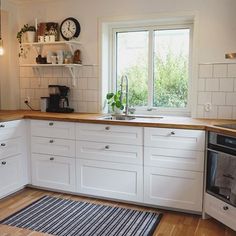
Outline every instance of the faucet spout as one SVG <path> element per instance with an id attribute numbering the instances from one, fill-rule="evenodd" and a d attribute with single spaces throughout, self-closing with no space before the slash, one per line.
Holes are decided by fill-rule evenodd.
<path id="1" fill-rule="evenodd" d="M 124 74 L 121 78 L 121 85 L 120 83 L 121 90 L 120 88 L 121 92 L 121 96 L 120 97 L 122 102 L 123 96 L 123 85 L 125 80 L 126 88 L 126 92 L 125 90 L 126 98 L 125 113 L 125 115 L 128 115 L 129 108 L 128 107 L 128 98 L 129 98 L 128 94 L 129 90 L 128 83 L 128 77 L 125 75 Z"/>

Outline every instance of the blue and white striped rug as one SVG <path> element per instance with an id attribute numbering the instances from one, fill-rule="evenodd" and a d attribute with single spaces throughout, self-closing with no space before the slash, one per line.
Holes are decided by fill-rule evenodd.
<path id="1" fill-rule="evenodd" d="M 0 222 L 2 224 L 28 229 L 35 231 L 61 236 L 129 236 L 151 236 L 153 233 L 161 218 L 161 214 L 154 213 L 110 206 L 93 204 L 85 202 L 81 202 L 65 199 L 57 198 L 49 196 L 44 196 L 44 197 L 35 202 L 23 209 Z"/>

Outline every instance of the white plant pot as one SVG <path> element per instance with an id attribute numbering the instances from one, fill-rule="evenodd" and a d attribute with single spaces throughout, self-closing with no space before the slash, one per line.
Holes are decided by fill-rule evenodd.
<path id="1" fill-rule="evenodd" d="M 36 42 L 35 41 L 35 32 L 33 31 L 28 31 L 26 32 L 27 38 L 27 42 L 30 43 Z"/>
<path id="2" fill-rule="evenodd" d="M 120 108 L 114 107 L 114 114 L 117 115 L 122 115 L 123 111 L 123 110 L 118 109 Z"/>

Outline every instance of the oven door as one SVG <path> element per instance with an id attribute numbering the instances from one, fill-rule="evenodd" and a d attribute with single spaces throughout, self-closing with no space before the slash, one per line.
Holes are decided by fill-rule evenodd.
<path id="1" fill-rule="evenodd" d="M 206 191 L 210 194 L 234 206 L 236 206 L 236 156 L 210 149 L 208 149 L 207 162 L 207 178 Z"/>

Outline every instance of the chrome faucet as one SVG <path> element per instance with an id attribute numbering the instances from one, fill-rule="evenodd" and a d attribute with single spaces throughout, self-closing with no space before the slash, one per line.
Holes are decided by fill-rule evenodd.
<path id="1" fill-rule="evenodd" d="M 128 106 L 128 77 L 125 75 L 124 74 L 121 78 L 121 82 L 120 86 L 121 90 L 121 93 L 120 98 L 122 103 L 123 95 L 123 85 L 125 79 L 126 87 L 126 93 L 125 91 L 126 95 L 126 100 L 125 111 L 125 115 L 127 116 L 129 111 Z"/>

